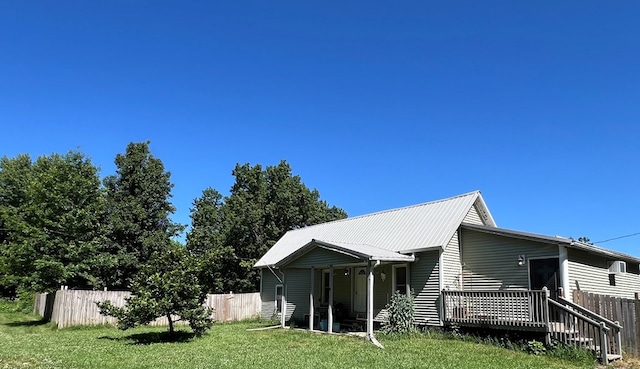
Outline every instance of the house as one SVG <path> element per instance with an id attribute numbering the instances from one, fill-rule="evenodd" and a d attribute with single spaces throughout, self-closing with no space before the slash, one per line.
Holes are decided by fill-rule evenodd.
<path id="1" fill-rule="evenodd" d="M 413 292 L 415 299 L 416 324 L 440 326 L 464 313 L 492 319 L 489 308 L 478 301 L 474 304 L 460 293 L 490 291 L 494 296 L 483 298 L 485 302 L 498 296 L 516 301 L 531 300 L 533 295 L 515 295 L 509 291 L 540 291 L 545 287 L 550 301 L 562 296 L 569 303 L 573 289 L 631 298 L 640 291 L 639 258 L 568 239 L 498 228 L 480 192 L 476 191 L 445 199 L 326 223 L 289 231 L 254 265 L 261 270 L 262 316 L 267 317 L 279 316 L 283 325 L 290 320 L 302 322 L 312 329 L 317 327 L 317 319 L 327 320 L 327 331 L 333 331 L 333 321 L 360 319 L 366 322 L 366 333 L 373 341 L 373 324 L 383 318 L 385 307 L 394 291 Z M 532 316 L 533 312 L 528 303 L 525 315 Z M 458 291 L 453 301 L 447 291 Z M 482 315 L 478 311 L 480 305 L 484 306 Z M 454 311 L 451 300 L 457 304 Z M 510 304 L 502 300 L 501 305 Z"/>

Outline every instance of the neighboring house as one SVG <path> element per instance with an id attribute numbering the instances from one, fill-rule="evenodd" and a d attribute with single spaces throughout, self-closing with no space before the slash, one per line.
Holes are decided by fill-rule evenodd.
<path id="1" fill-rule="evenodd" d="M 443 298 L 445 291 L 516 291 L 549 289 L 551 299 L 562 293 L 569 300 L 574 289 L 631 298 L 640 291 L 639 258 L 565 238 L 540 235 L 498 228 L 480 193 L 476 191 L 446 199 L 311 226 L 287 232 L 255 265 L 261 272 L 262 313 L 264 317 L 279 317 L 283 324 L 292 319 L 315 327 L 320 313 L 328 322 L 328 331 L 332 330 L 332 321 L 360 318 L 366 320 L 368 334 L 373 340 L 373 322 L 383 317 L 385 307 L 394 291 L 414 293 L 416 323 L 422 325 L 442 325 L 446 319 Z"/>

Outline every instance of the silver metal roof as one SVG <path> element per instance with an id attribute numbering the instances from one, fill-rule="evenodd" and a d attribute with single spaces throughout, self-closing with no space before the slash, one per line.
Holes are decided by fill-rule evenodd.
<path id="1" fill-rule="evenodd" d="M 474 230 L 481 232 L 518 238 L 552 244 L 561 245 L 566 247 L 578 249 L 589 252 L 616 259 L 630 261 L 636 263 L 640 263 L 640 258 L 635 257 L 630 255 L 607 249 L 597 246 L 573 240 L 572 239 L 558 236 L 550 236 L 501 228 L 492 227 L 472 224 L 462 223 L 462 228 Z"/>
<path id="2" fill-rule="evenodd" d="M 261 267 L 275 265 L 308 244 L 313 240 L 321 240 L 327 243 L 340 246 L 355 245 L 365 246 L 397 253 L 406 253 L 438 247 L 444 248 L 450 240 L 475 202 L 478 201 L 478 208 L 488 209 L 479 191 L 476 191 L 446 199 L 335 221 L 307 227 L 287 232 L 254 266 Z M 490 225 L 496 225 L 487 211 Z"/>

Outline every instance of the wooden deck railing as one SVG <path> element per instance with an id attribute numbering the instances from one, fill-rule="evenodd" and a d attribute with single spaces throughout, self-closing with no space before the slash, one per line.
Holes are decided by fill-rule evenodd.
<path id="1" fill-rule="evenodd" d="M 501 329 L 519 329 L 546 332 L 547 343 L 553 340 L 569 345 L 594 351 L 603 363 L 620 358 L 622 352 L 620 334 L 621 326 L 561 297 L 558 302 L 549 298 L 547 290 L 537 291 L 532 290 L 518 291 L 454 291 L 442 290 L 443 321 L 447 324 L 458 324 L 462 326 L 487 327 Z"/>
<path id="2" fill-rule="evenodd" d="M 508 327 L 512 329 L 520 327 L 524 329 L 545 331 L 547 327 L 548 313 L 547 294 L 543 291 L 524 290 L 520 291 L 454 291 L 442 290 L 443 310 L 443 320 L 447 323 L 454 323 L 466 325 Z"/>

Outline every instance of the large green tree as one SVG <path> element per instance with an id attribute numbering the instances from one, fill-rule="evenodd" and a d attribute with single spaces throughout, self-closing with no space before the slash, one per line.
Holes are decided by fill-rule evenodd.
<path id="1" fill-rule="evenodd" d="M 346 214 L 342 209 L 332 206 L 321 200 L 318 190 L 311 190 L 302 182 L 300 177 L 292 174 L 292 169 L 286 161 L 282 161 L 277 165 L 264 168 L 260 165 L 238 164 L 232 173 L 236 178 L 228 196 L 223 199 L 218 192 L 212 189 L 205 190 L 202 197 L 194 201 L 194 206 L 191 210 L 192 227 L 187 236 L 187 246 L 190 251 L 203 255 L 208 258 L 209 272 L 213 281 L 212 288 L 215 292 L 248 292 L 257 290 L 259 283 L 259 272 L 252 267 L 256 261 L 281 237 L 289 230 L 328 221 L 345 218 Z"/>
<path id="2" fill-rule="evenodd" d="M 171 243 L 171 238 L 180 234 L 185 227 L 171 221 L 170 215 L 176 211 L 170 200 L 173 185 L 170 181 L 170 173 L 166 171 L 161 160 L 152 155 L 149 148 L 149 142 L 129 143 L 124 154 L 118 154 L 115 159 L 116 173 L 103 179 L 106 190 L 106 225 L 107 245 L 100 257 L 100 274 L 107 287 L 118 289 L 126 289 L 142 264 L 148 261 L 153 253 L 165 251 Z"/>
<path id="3" fill-rule="evenodd" d="M 62 284 L 77 287 L 93 287 L 99 282 L 93 272 L 95 257 L 102 241 L 102 219 L 104 204 L 98 170 L 83 153 L 71 151 L 65 155 L 54 154 L 40 157 L 32 163 L 28 155 L 21 155 L 13 159 L 3 158 L 0 162 L 0 222 L 3 232 L 0 236 L 0 284 L 18 289 L 43 291 L 54 289 Z"/>

